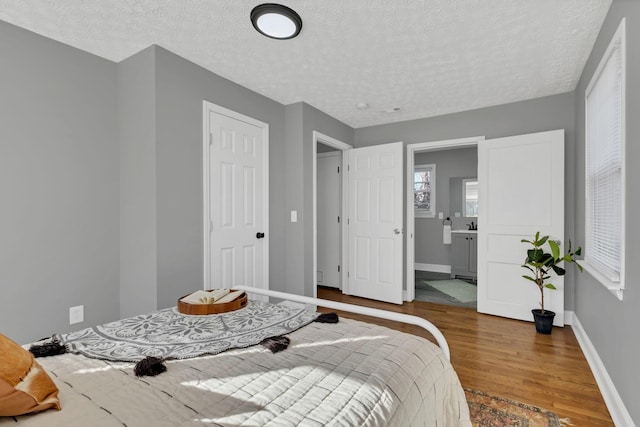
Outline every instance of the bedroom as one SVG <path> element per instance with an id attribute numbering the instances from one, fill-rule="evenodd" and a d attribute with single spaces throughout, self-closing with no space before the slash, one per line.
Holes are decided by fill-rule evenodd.
<path id="1" fill-rule="evenodd" d="M 312 129 L 357 146 L 400 140 L 407 144 L 485 134 L 486 138 L 563 128 L 567 130 L 566 185 L 568 199 L 566 209 L 567 236 L 582 241 L 584 180 L 581 167 L 584 148 L 583 92 L 621 17 L 626 16 L 629 46 L 638 41 L 638 2 L 614 0 L 578 88 L 563 94 L 414 121 L 353 129 L 303 102 L 283 105 L 199 67 L 158 46 L 152 46 L 118 64 L 69 47 L 3 22 L 0 26 L 2 100 L 0 117 L 3 207 L 2 212 L 2 309 L 0 320 L 4 332 L 22 343 L 68 329 L 68 307 L 85 305 L 85 324 L 99 324 L 142 311 L 175 304 L 175 298 L 200 287 L 202 271 L 201 169 L 202 103 L 203 98 L 270 124 L 270 281 L 272 289 L 308 295 L 312 292 L 309 221 L 288 222 L 289 210 L 310 211 L 306 189 L 310 160 Z M 640 419 L 637 397 L 640 380 L 635 360 L 640 348 L 634 325 L 639 324 L 640 302 L 633 286 L 640 276 L 637 263 L 627 262 L 629 290 L 619 302 L 586 273 L 567 284 L 567 308 L 578 316 L 622 401 L 636 422 Z M 628 117 L 636 115 L 638 62 L 637 49 L 629 48 Z M 627 208 L 631 213 L 638 205 L 639 189 L 628 185 Z M 627 121 L 628 141 L 633 141 L 639 133 L 636 121 Z M 627 242 L 638 242 L 640 231 L 629 227 Z M 637 248 L 628 243 L 628 260 L 638 259 Z M 637 172 L 629 167 L 628 183 L 638 182 Z M 632 143 L 628 152 L 630 165 L 638 158 Z M 24 316 L 26 310 L 38 311 L 39 316 Z M 131 99 L 122 103 L 124 93 Z"/>

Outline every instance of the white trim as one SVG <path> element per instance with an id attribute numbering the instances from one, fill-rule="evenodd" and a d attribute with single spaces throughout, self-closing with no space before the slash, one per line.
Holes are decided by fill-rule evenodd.
<path id="1" fill-rule="evenodd" d="M 270 242 L 269 227 L 269 124 L 204 100 L 203 107 L 203 221 L 203 289 L 209 289 L 211 276 L 210 251 L 210 190 L 209 186 L 210 166 L 209 162 L 210 152 L 210 132 L 209 113 L 213 112 L 240 121 L 247 123 L 262 129 L 263 149 L 263 183 L 262 181 L 264 232 L 264 254 L 263 271 L 264 283 L 267 289 L 270 285 L 269 278 L 269 246 Z"/>
<path id="2" fill-rule="evenodd" d="M 620 42 L 621 60 L 621 141 L 621 234 L 620 273 L 618 285 L 607 278 L 594 266 L 585 261 L 582 265 L 592 276 L 620 300 L 623 300 L 623 292 L 625 288 L 626 252 L 626 183 L 627 179 L 626 174 L 626 77 L 627 73 L 626 44 L 626 18 L 623 17 L 619 25 L 589 82 L 584 94 L 585 110 L 585 149 L 587 149 L 588 109 L 588 98 L 594 85 L 598 82 L 601 73 L 618 41 Z M 585 212 L 590 199 L 587 183 L 589 179 L 587 163 L 588 158 L 585 154 Z M 585 236 L 587 236 L 588 228 L 587 220 L 585 223 Z M 588 251 L 588 246 L 584 249 Z"/>
<path id="3" fill-rule="evenodd" d="M 347 294 L 348 286 L 347 274 L 348 268 L 348 236 L 346 223 L 347 213 L 347 194 L 348 182 L 346 179 L 345 166 L 347 163 L 346 155 L 348 151 L 354 147 L 329 136 L 313 130 L 312 135 L 312 195 L 313 205 L 312 212 L 313 240 L 312 244 L 313 252 L 312 256 L 313 262 L 312 273 L 313 271 L 313 297 L 317 298 L 317 155 L 317 146 L 318 142 L 336 149 L 342 152 L 342 161 L 340 166 L 342 171 L 342 195 L 341 220 L 342 254 L 340 278 L 341 292 Z M 331 153 L 325 153 L 328 154 L 336 155 Z"/>
<path id="4" fill-rule="evenodd" d="M 415 154 L 426 151 L 469 147 L 473 147 L 477 146 L 479 142 L 485 140 L 484 136 L 471 137 L 438 141 L 409 144 L 407 145 L 406 180 L 406 202 L 405 215 L 406 213 L 405 228 L 406 243 L 405 252 L 405 277 L 406 301 L 413 301 L 415 297 L 415 244 L 414 240 L 415 228 L 415 219 L 413 207 L 413 170 L 415 165 L 414 158 Z"/>
<path id="5" fill-rule="evenodd" d="M 251 294 L 263 295 L 301 303 L 313 306 L 321 306 L 333 309 L 391 320 L 414 325 L 419 326 L 427 330 L 434 338 L 448 360 L 450 360 L 450 352 L 448 344 L 443 334 L 434 324 L 423 318 L 411 315 L 356 305 L 321 299 L 262 289 L 240 286 L 235 289 L 243 290 Z"/>
<path id="6" fill-rule="evenodd" d="M 635 427 L 635 424 L 629 413 L 614 384 L 596 350 L 583 327 L 576 314 L 574 315 L 572 326 L 575 335 L 578 342 L 594 376 L 613 421 L 616 426 Z"/>
<path id="7" fill-rule="evenodd" d="M 414 270 L 433 272 L 444 273 L 451 273 L 451 265 L 430 264 L 424 263 L 414 263 Z"/>
<path id="8" fill-rule="evenodd" d="M 574 318 L 575 314 L 574 312 L 569 310 L 565 310 L 564 315 L 564 325 L 573 325 Z"/>

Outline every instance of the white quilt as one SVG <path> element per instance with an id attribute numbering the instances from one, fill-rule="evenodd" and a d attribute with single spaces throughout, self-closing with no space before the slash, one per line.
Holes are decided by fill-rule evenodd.
<path id="1" fill-rule="evenodd" d="M 289 335 L 292 343 L 287 350 L 273 354 L 261 346 L 233 350 L 212 356 L 167 362 L 168 371 L 156 377 L 135 378 L 131 363 L 105 361 L 69 354 L 38 359 L 60 388 L 62 410 L 17 417 L 17 424 L 13 418 L 0 418 L 0 425 L 25 426 L 255 426 L 439 426 L 470 426 L 468 407 L 457 375 L 438 347 L 423 338 L 367 323 L 341 318 L 338 324 L 313 323 Z"/>

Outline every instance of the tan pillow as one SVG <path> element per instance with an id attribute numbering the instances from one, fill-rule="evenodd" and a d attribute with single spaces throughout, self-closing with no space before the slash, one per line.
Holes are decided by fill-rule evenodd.
<path id="1" fill-rule="evenodd" d="M 60 405 L 58 397 L 58 390 L 55 384 L 29 351 L 0 333 L 0 416 L 14 416 L 54 408 L 60 411 Z"/>

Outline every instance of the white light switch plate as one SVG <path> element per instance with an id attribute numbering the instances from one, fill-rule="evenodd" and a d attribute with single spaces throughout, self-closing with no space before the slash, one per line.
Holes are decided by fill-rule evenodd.
<path id="1" fill-rule="evenodd" d="M 79 306 L 71 307 L 69 310 L 69 320 L 70 324 L 75 324 L 80 323 L 84 321 L 84 307 L 85 306 L 81 305 Z"/>
<path id="2" fill-rule="evenodd" d="M 296 210 L 292 210 L 291 213 L 291 222 L 297 222 L 297 212 Z"/>

